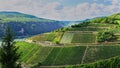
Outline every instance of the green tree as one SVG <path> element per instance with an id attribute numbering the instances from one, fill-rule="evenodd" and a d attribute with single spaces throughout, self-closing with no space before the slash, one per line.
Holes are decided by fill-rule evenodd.
<path id="1" fill-rule="evenodd" d="M 109 31 L 105 31 L 103 32 L 99 32 L 97 36 L 97 41 L 99 42 L 112 41 L 117 40 L 117 38 L 114 34 L 114 33 Z"/>
<path id="2" fill-rule="evenodd" d="M 17 49 L 18 51 L 18 47 L 15 46 L 14 38 L 13 33 L 10 28 L 11 27 L 7 27 L 5 31 L 5 34 L 2 39 L 1 51 L 0 56 L 0 60 L 2 68 L 21 68 L 21 64 L 19 63 L 17 63 L 17 62 L 20 57 L 21 53 L 18 53 Z"/>

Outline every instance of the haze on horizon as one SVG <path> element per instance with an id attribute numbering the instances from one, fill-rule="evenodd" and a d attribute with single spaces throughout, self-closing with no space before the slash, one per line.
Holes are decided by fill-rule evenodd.
<path id="1" fill-rule="evenodd" d="M 56 20 L 82 20 L 95 17 L 102 16 L 110 15 L 111 14 L 120 12 L 120 0 L 0 0 L 0 11 L 10 11 L 21 12 L 26 14 L 30 14 L 43 18 L 51 19 Z"/>

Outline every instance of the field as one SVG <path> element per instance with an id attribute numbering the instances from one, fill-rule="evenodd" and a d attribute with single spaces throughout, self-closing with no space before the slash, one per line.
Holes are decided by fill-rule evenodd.
<path id="1" fill-rule="evenodd" d="M 120 38 L 120 36 L 118 35 L 120 32 L 119 26 L 118 28 L 115 24 L 111 24 L 99 23 L 91 23 L 86 26 L 84 27 L 76 27 L 72 28 L 72 27 L 68 30 L 61 32 L 63 31 L 53 32 L 47 33 L 35 36 L 34 36 L 30 38 L 29 39 L 33 41 L 47 41 L 57 44 L 55 43 L 60 44 L 72 44 L 76 43 L 76 44 L 80 43 L 78 44 L 85 43 L 91 43 L 89 44 L 93 43 L 93 44 L 97 42 L 96 39 L 97 41 L 96 35 L 97 37 L 97 33 L 102 31 L 109 30 L 114 33 L 114 34 L 118 36 L 118 41 Z"/>
<path id="2" fill-rule="evenodd" d="M 105 29 L 108 29 L 116 27 L 116 25 L 110 24 L 97 23 L 91 23 L 89 24 L 85 27 L 78 27 L 70 28 L 69 32 L 70 31 L 101 31 Z"/>
<path id="3" fill-rule="evenodd" d="M 114 24 L 110 24 L 100 23 L 91 23 L 87 26 L 92 27 L 115 27 L 115 25 Z"/>
<path id="4" fill-rule="evenodd" d="M 90 46 L 87 51 L 87 54 L 85 58 L 84 63 L 88 63 L 93 62 L 97 60 L 100 60 L 109 58 L 113 57 L 118 56 L 120 55 L 120 49 L 119 51 L 120 47 L 120 46 Z"/>
<path id="5" fill-rule="evenodd" d="M 62 38 L 60 43 L 71 43 L 74 33 L 66 33 L 68 32 L 64 33 L 63 37 Z M 68 40 L 68 38 L 69 38 L 69 39 Z"/>
<path id="6" fill-rule="evenodd" d="M 75 33 L 72 40 L 72 43 L 95 43 L 96 41 L 96 35 L 91 33 Z"/>
<path id="7" fill-rule="evenodd" d="M 72 43 L 95 43 L 96 41 L 96 34 L 93 34 L 93 32 L 86 32 L 72 31 L 68 31 L 70 32 L 65 32 L 61 40 L 61 43 L 69 43 L 67 44 Z"/>
<path id="8" fill-rule="evenodd" d="M 69 30 L 64 31 L 60 31 L 54 32 L 56 31 L 52 32 L 43 34 L 35 36 L 34 36 L 30 38 L 29 39 L 33 41 L 39 41 L 37 42 L 43 41 L 52 42 L 54 44 L 83 44 L 81 43 L 93 44 L 97 43 L 97 36 L 98 32 L 104 31 L 108 31 L 107 30 L 112 32 L 118 37 L 117 41 L 120 40 L 120 34 L 119 36 L 120 31 L 120 27 L 119 27 L 115 24 L 100 23 L 91 23 L 86 26 L 82 27 L 71 27 L 67 29 Z M 119 43 L 117 42 L 112 42 L 115 43 Z"/>
<path id="9" fill-rule="evenodd" d="M 49 65 L 47 66 L 52 65 L 66 65 L 79 64 L 81 63 L 82 57 L 84 53 L 84 51 L 86 47 L 84 46 L 80 47 L 63 47 L 59 48 L 61 47 L 57 48 L 54 48 L 51 53 L 52 54 L 49 54 L 47 58 L 43 63 L 43 65 Z M 52 63 L 51 61 L 52 59 Z"/>
<path id="10" fill-rule="evenodd" d="M 81 64 L 81 62 L 86 63 L 94 62 L 95 61 L 105 59 L 116 56 L 120 55 L 120 46 L 118 45 L 91 45 L 87 47 L 88 46 L 68 46 L 52 47 L 43 47 L 37 44 L 24 42 L 17 42 L 17 44 L 16 45 L 20 47 L 19 52 L 23 51 L 21 52 L 23 52 L 20 60 L 18 61 L 21 61 L 27 64 L 35 64 L 39 62 L 41 62 L 43 66 L 50 66 L 65 65 L 70 65 Z"/>
<path id="11" fill-rule="evenodd" d="M 63 32 L 52 32 L 50 33 L 46 33 L 38 35 L 28 38 L 29 39 L 35 41 L 46 41 L 55 42 L 58 41 L 59 43 L 63 35 Z"/>
<path id="12" fill-rule="evenodd" d="M 92 26 L 89 27 L 85 28 L 87 27 L 76 28 L 72 28 L 68 31 L 100 31 L 104 29 L 105 27 L 100 28 L 96 27 L 90 27 Z"/>

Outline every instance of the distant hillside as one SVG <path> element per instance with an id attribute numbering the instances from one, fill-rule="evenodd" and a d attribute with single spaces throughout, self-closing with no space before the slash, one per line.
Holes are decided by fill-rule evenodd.
<path id="1" fill-rule="evenodd" d="M 66 21 L 58 21 L 46 19 L 36 17 L 36 16 L 25 14 L 17 12 L 0 12 L 0 36 L 4 35 L 3 34 L 3 31 L 6 26 L 7 25 L 11 26 L 13 30 L 14 31 L 16 36 L 21 36 L 34 35 L 46 32 L 54 31 L 52 30 L 58 29 L 62 27 L 69 26 L 71 23 L 72 25 L 72 22 Z"/>

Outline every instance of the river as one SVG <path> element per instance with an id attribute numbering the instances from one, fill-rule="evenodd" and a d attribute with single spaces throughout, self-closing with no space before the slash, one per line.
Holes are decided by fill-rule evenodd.
<path id="1" fill-rule="evenodd" d="M 16 39 L 13 41 L 24 41 L 26 39 L 23 38 L 21 39 Z M 2 42 L 2 41 L 1 39 L 0 42 L 0 46 Z"/>

